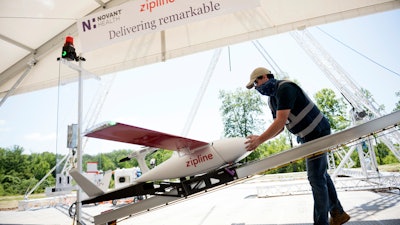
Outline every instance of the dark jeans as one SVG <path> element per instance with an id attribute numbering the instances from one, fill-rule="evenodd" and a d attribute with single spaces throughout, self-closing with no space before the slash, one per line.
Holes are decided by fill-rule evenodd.
<path id="1" fill-rule="evenodd" d="M 306 159 L 307 171 L 308 179 L 311 186 L 314 200 L 314 225 L 328 225 L 328 211 L 336 210 L 343 213 L 343 209 L 339 200 L 338 199 L 336 190 L 334 185 L 327 171 L 327 153 L 326 153 Z"/>
<path id="2" fill-rule="evenodd" d="M 314 225 L 329 225 L 328 218 L 328 212 L 334 210 L 339 212 L 343 212 L 343 209 L 339 200 L 338 199 L 336 190 L 334 185 L 327 171 L 328 163 L 327 157 L 327 153 L 323 153 L 323 154 L 312 157 L 306 159 L 307 173 L 308 179 L 311 186 L 314 202 Z M 320 137 L 328 135 L 331 133 L 329 125 L 325 123 L 320 126 L 321 129 L 316 133 L 314 133 L 305 138 L 298 140 L 302 143 L 314 140 Z"/>

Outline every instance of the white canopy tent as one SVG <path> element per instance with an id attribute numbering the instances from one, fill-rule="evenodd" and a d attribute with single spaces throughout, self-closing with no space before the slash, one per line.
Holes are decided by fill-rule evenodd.
<path id="1" fill-rule="evenodd" d="M 163 61 L 199 52 L 299 29 L 356 17 L 400 8 L 400 1 L 396 0 L 287 0 L 259 0 L 260 6 L 255 8 L 247 9 L 203 20 L 188 23 L 161 31 L 147 34 L 84 53 L 82 56 L 88 60 L 82 64 L 85 70 L 96 75 L 104 75 L 119 71 Z M 76 50 L 79 54 L 82 47 L 78 31 L 77 21 L 85 16 L 121 5 L 129 0 L 18 0 L 8 1 L 2 0 L 0 4 L 0 48 L 4 50 L 0 57 L 0 106 L 9 96 L 38 90 L 76 81 L 79 74 L 74 70 L 65 69 L 61 70 L 57 58 L 61 56 L 61 50 L 67 36 L 73 36 Z M 173 0 L 177 1 L 196 1 L 194 0 Z M 130 0 L 135 1 L 148 2 L 145 0 Z M 80 117 L 77 124 L 81 124 Z"/>
<path id="2" fill-rule="evenodd" d="M 103 75 L 191 54 L 198 52 L 290 31 L 341 20 L 400 8 L 400 0 L 368 0 L 364 1 L 352 0 L 260 0 L 260 6 L 255 8 L 243 10 L 204 20 L 193 22 L 159 32 L 148 34 L 91 51 L 81 55 L 88 59 L 83 65 L 84 69 L 96 75 Z M 14 1 L 0 1 L 0 48 L 3 49 L 0 59 L 0 97 L 4 101 L 8 96 L 38 90 L 77 80 L 77 73 L 73 70 L 60 70 L 56 59 L 61 56 L 61 49 L 67 36 L 74 36 L 76 52 L 80 53 L 81 45 L 76 24 L 77 20 L 88 15 L 123 4 L 128 0 L 85 0 L 54 1 L 50 0 L 14 0 Z"/>

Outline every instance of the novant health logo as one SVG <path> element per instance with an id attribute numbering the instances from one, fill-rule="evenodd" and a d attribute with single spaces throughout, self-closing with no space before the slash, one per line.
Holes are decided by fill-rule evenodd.
<path id="1" fill-rule="evenodd" d="M 90 30 L 95 29 L 99 26 L 106 26 L 106 25 L 114 23 L 120 20 L 122 11 L 122 9 L 119 9 L 112 12 L 106 13 L 96 17 L 91 18 L 91 19 L 84 21 L 82 21 L 82 26 L 83 32 L 89 31 Z"/>

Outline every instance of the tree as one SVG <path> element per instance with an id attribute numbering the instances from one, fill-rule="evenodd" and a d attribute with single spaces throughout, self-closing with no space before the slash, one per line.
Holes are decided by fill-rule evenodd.
<path id="1" fill-rule="evenodd" d="M 158 165 L 165 161 L 171 157 L 173 153 L 173 151 L 161 149 L 159 149 L 153 153 L 146 156 L 146 161 L 149 168 L 151 168 L 150 163 L 149 163 L 152 158 L 154 158 L 156 163 L 156 165 Z"/>
<path id="2" fill-rule="evenodd" d="M 220 91 L 220 99 L 222 99 L 222 105 L 220 109 L 224 123 L 224 135 L 227 137 L 233 137 L 238 136 L 245 137 L 253 133 L 257 133 L 261 132 L 265 129 L 264 122 L 260 117 L 264 113 L 262 109 L 266 104 L 257 93 L 250 91 L 244 91 L 239 88 L 232 92 L 228 92 Z M 290 148 L 290 146 L 287 142 L 286 134 L 284 133 L 274 139 L 262 144 L 248 156 L 247 155 L 246 161 L 251 161 L 263 158 Z M 290 167 L 295 169 L 299 167 L 295 165 L 295 166 Z"/>
<path id="3" fill-rule="evenodd" d="M 24 150 L 22 147 L 14 146 L 10 149 L 5 149 L 1 151 L 1 160 L 0 171 L 5 171 L 0 176 L 0 182 L 5 195 L 20 194 L 21 185 L 21 181 L 28 179 L 31 173 L 29 173 L 29 166 L 28 168 L 29 163 L 26 156 L 22 154 Z"/>
<path id="4" fill-rule="evenodd" d="M 56 158 L 54 154 L 48 152 L 44 152 L 42 153 L 32 153 L 32 154 L 28 156 L 28 162 L 32 162 L 30 171 L 28 172 L 32 173 L 32 176 L 38 180 L 41 180 L 48 172 L 50 170 L 55 166 L 56 162 Z"/>
<path id="5" fill-rule="evenodd" d="M 223 118 L 224 130 L 224 137 L 245 137 L 253 133 L 257 133 L 261 129 L 264 122 L 259 116 L 263 113 L 262 107 L 267 104 L 262 100 L 260 95 L 256 94 L 255 92 L 246 90 L 244 92 L 240 87 L 233 92 L 220 91 L 219 98 L 223 101 L 220 110 Z"/>
<path id="6" fill-rule="evenodd" d="M 371 92 L 366 89 L 362 88 L 361 87 L 361 91 L 364 96 L 365 97 L 367 101 L 371 102 L 375 102 L 375 100 L 374 100 L 372 95 Z M 371 117 L 371 119 L 376 117 L 376 115 L 375 115 L 367 108 L 363 107 L 367 114 L 370 119 Z M 379 105 L 377 109 L 377 111 L 382 112 L 385 108 L 385 106 L 383 105 Z"/>
<path id="7" fill-rule="evenodd" d="M 22 154 L 24 150 L 22 147 L 18 146 L 13 146 L 10 150 L 6 151 L 4 155 L 4 159 L 2 163 L 2 167 L 7 171 L 13 171 L 17 174 L 21 173 L 22 174 L 26 172 L 25 167 L 26 167 L 27 159 L 26 155 Z"/>
<path id="8" fill-rule="evenodd" d="M 335 92 L 330 89 L 324 88 L 317 92 L 314 96 L 317 106 L 321 111 L 328 119 L 331 126 L 332 130 L 339 131 L 344 129 L 350 125 L 350 121 L 346 112 L 347 110 L 347 106 L 343 98 L 337 98 Z"/>
<path id="9" fill-rule="evenodd" d="M 266 143 L 262 144 L 247 157 L 248 161 L 251 161 L 268 157 L 269 156 L 273 155 L 290 148 L 290 146 L 287 142 L 287 139 L 284 134 L 280 134 L 280 135 L 271 140 L 270 140 Z"/>
<path id="10" fill-rule="evenodd" d="M 398 111 L 396 110 L 400 110 L 400 99 L 395 105 L 395 109 L 394 107 L 393 112 Z M 398 91 L 394 94 L 398 97 L 400 97 L 400 91 Z"/>

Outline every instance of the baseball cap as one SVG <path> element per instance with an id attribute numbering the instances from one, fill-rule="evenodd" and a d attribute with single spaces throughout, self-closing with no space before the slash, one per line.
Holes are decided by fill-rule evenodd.
<path id="1" fill-rule="evenodd" d="M 268 74 L 272 74 L 270 73 L 272 72 L 267 69 L 263 67 L 259 67 L 255 69 L 254 69 L 250 76 L 250 79 L 249 83 L 245 86 L 249 89 L 253 88 L 254 87 L 254 83 L 257 78 L 257 77 Z"/>

